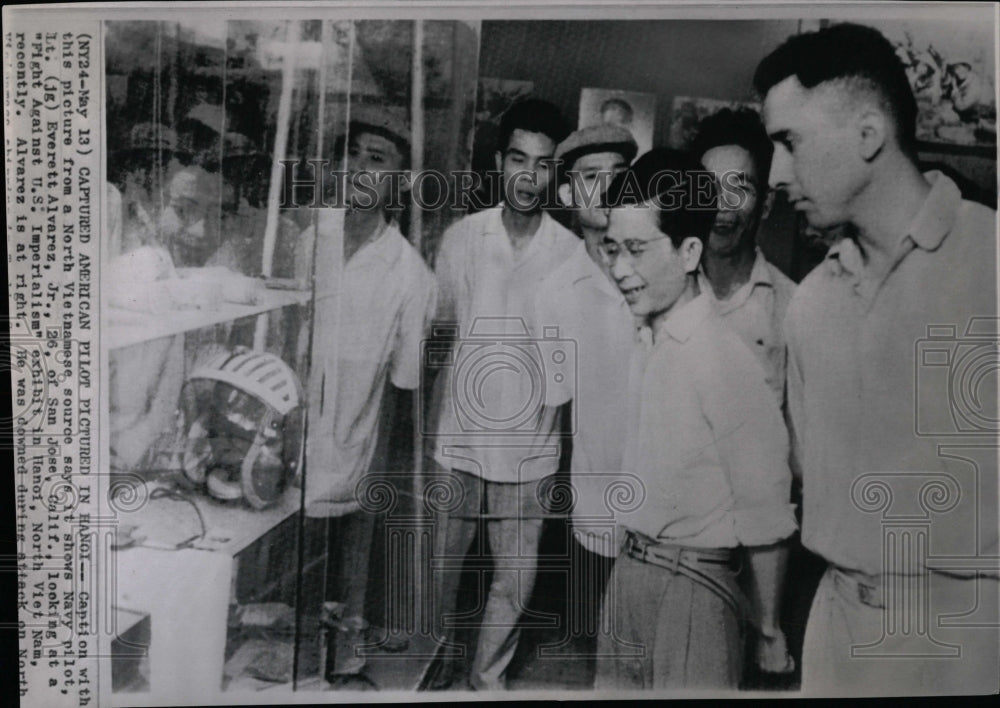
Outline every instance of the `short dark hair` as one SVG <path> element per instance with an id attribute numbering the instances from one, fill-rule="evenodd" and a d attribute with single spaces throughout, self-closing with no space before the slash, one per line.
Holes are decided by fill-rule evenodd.
<path id="1" fill-rule="evenodd" d="M 757 173 L 758 182 L 767 185 L 773 150 L 772 144 L 757 112 L 750 109 L 742 109 L 734 110 L 725 108 L 705 118 L 699 123 L 696 136 L 692 143 L 691 152 L 702 160 L 706 152 L 716 147 L 728 145 L 736 145 L 747 151 L 753 160 Z"/>
<path id="2" fill-rule="evenodd" d="M 503 113 L 500 121 L 497 144 L 497 150 L 502 153 L 507 150 L 513 132 L 518 129 L 547 136 L 557 145 L 569 135 L 570 127 L 560 110 L 552 103 L 541 99 L 530 98 L 515 103 Z"/>
<path id="3" fill-rule="evenodd" d="M 674 247 L 679 247 L 686 237 L 695 237 L 703 241 L 707 239 L 716 218 L 718 189 L 714 178 L 699 161 L 688 152 L 667 148 L 654 148 L 640 157 L 628 170 L 619 174 L 611 183 L 605 196 L 605 205 L 611 208 L 649 203 L 659 211 L 658 229 L 669 237 Z"/>
<path id="4" fill-rule="evenodd" d="M 901 148 L 910 155 L 915 154 L 917 105 L 904 68 L 891 43 L 878 31 L 870 27 L 848 23 L 843 23 L 813 32 L 793 36 L 761 61 L 755 73 L 753 83 L 757 92 L 763 97 L 773 86 L 794 75 L 804 87 L 810 89 L 825 82 L 841 79 L 862 81 L 864 86 L 878 95 L 894 121 L 897 140 Z"/>
<path id="5" fill-rule="evenodd" d="M 400 169 L 405 170 L 410 168 L 411 151 L 409 143 L 389 130 L 379 127 L 360 122 L 350 121 L 350 134 L 352 138 L 366 133 L 387 139 L 394 145 L 402 157 Z M 338 161 L 343 159 L 347 145 L 348 134 L 340 134 L 334 144 L 334 159 Z"/>

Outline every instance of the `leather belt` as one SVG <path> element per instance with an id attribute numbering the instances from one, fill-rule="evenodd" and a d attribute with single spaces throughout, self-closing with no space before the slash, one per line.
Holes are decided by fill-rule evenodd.
<path id="1" fill-rule="evenodd" d="M 705 570 L 699 569 L 699 565 L 715 566 L 715 572 L 719 566 L 731 567 L 733 555 L 731 549 L 705 549 L 663 544 L 651 541 L 633 532 L 628 531 L 624 551 L 628 556 L 641 562 L 667 569 L 675 574 L 681 574 L 704 587 L 720 597 L 741 620 L 747 617 L 746 602 L 721 580 Z"/>
<path id="2" fill-rule="evenodd" d="M 707 549 L 665 544 L 652 541 L 644 538 L 633 532 L 627 532 L 625 550 L 630 557 L 654 565 L 667 568 L 674 572 L 682 561 L 692 564 L 703 564 L 730 566 L 732 562 L 732 553 L 730 549 Z"/>

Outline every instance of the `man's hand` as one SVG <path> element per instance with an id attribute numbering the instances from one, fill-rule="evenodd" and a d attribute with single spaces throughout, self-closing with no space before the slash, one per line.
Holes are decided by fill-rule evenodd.
<path id="1" fill-rule="evenodd" d="M 795 669 L 795 660 L 788 651 L 785 635 L 780 629 L 775 628 L 765 633 L 758 633 L 755 655 L 756 664 L 760 671 L 767 673 L 792 673 Z"/>

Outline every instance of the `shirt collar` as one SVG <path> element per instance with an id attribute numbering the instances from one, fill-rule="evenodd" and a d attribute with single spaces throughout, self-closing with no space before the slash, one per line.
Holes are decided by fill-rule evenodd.
<path id="1" fill-rule="evenodd" d="M 502 215 L 504 207 L 502 203 L 488 211 L 488 215 L 485 220 L 483 232 L 487 234 L 502 235 L 506 236 L 506 230 L 502 221 Z"/>
<path id="2" fill-rule="evenodd" d="M 931 185 L 931 189 L 908 231 L 908 236 L 914 241 L 915 245 L 925 250 L 935 250 L 954 226 L 962 199 L 961 193 L 954 181 L 938 171 L 924 172 L 924 177 Z"/>
<path id="3" fill-rule="evenodd" d="M 513 260 L 514 268 L 522 267 L 526 264 L 536 262 L 536 256 L 542 253 L 550 253 L 555 245 L 553 230 L 557 222 L 545 211 L 541 211 L 541 219 L 537 230 L 531 240 L 519 254 L 514 254 L 509 236 L 502 220 L 504 206 L 502 202 L 488 217 L 484 226 L 484 234 L 501 238 Z"/>
<path id="4" fill-rule="evenodd" d="M 759 248 L 755 248 L 755 256 L 750 275 L 748 281 L 742 285 L 725 300 L 719 300 L 716 296 L 702 265 L 697 272 L 697 277 L 700 290 L 716 300 L 721 305 L 725 306 L 726 310 L 735 309 L 745 302 L 754 288 L 759 285 L 774 288 L 774 280 L 765 258 Z"/>
<path id="5" fill-rule="evenodd" d="M 502 220 L 502 216 L 505 204 L 502 201 L 499 205 L 489 210 L 489 215 L 484 224 L 484 233 L 507 236 L 507 232 Z M 551 230 L 551 225 L 557 222 L 545 211 L 541 211 L 541 220 L 535 236 L 542 236 Z"/>
<path id="6" fill-rule="evenodd" d="M 579 244 L 574 250 L 567 262 L 567 266 L 571 268 L 571 284 L 585 282 L 598 291 L 615 299 L 625 303 L 624 297 L 618 288 L 604 272 L 598 264 L 594 262 L 587 251 L 585 243 L 581 240 Z"/>
<path id="7" fill-rule="evenodd" d="M 712 312 L 712 306 L 706 292 L 702 292 L 692 300 L 671 310 L 666 317 L 659 325 L 657 334 L 665 334 L 677 341 L 682 343 L 688 340 L 697 328 Z"/>
<path id="8" fill-rule="evenodd" d="M 900 247 L 908 238 L 917 247 L 926 250 L 933 250 L 937 248 L 954 226 L 962 199 L 960 191 L 954 181 L 939 171 L 930 171 L 924 174 L 924 178 L 931 184 L 931 189 L 907 231 L 900 240 Z M 852 238 L 843 237 L 828 250 L 827 262 L 834 273 L 860 275 L 863 270 L 863 260 L 859 248 Z"/>
<path id="9" fill-rule="evenodd" d="M 755 251 L 755 258 L 749 281 L 752 286 L 763 285 L 773 287 L 774 283 L 772 273 L 762 252 L 758 247 Z"/>
<path id="10" fill-rule="evenodd" d="M 364 266 L 369 260 L 374 259 L 386 264 L 394 262 L 393 234 L 398 232 L 398 227 L 393 220 L 381 227 L 381 231 L 375 238 L 365 242 L 346 263 L 346 268 Z"/>
<path id="11" fill-rule="evenodd" d="M 860 251 L 853 239 L 845 236 L 841 238 L 829 248 L 826 259 L 827 268 L 835 275 L 839 276 L 851 274 L 856 275 L 860 273 L 863 265 Z"/>

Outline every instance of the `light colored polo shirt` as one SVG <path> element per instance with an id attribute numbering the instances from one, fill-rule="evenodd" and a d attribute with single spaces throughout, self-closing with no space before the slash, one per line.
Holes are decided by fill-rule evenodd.
<path id="1" fill-rule="evenodd" d="M 604 498 L 620 475 L 626 428 L 628 366 L 635 346 L 636 320 L 619 290 L 592 259 L 581 241 L 570 257 L 542 282 L 537 299 L 538 323 L 542 326 L 558 326 L 560 336 L 576 342 L 575 376 L 567 375 L 561 383 L 546 388 L 546 405 L 558 406 L 572 400 L 573 427 L 571 469 L 574 503 L 572 514 L 574 536 L 590 551 L 611 556 L 616 552 L 613 541 L 614 517 Z"/>
<path id="2" fill-rule="evenodd" d="M 458 323 L 458 335 L 450 365 L 444 366 L 436 381 L 434 458 L 442 467 L 458 469 L 495 482 L 520 483 L 534 481 L 557 471 L 559 452 L 558 424 L 555 409 L 544 405 L 545 387 L 551 383 L 540 378 L 546 370 L 539 357 L 550 355 L 550 348 L 561 346 L 557 334 L 543 331 L 535 324 L 535 299 L 541 281 L 566 260 L 579 243 L 579 238 L 543 212 L 539 228 L 524 250 L 516 254 L 501 219 L 502 205 L 464 218 L 445 230 L 437 257 L 436 270 L 440 287 L 438 322 Z"/>
<path id="3" fill-rule="evenodd" d="M 786 376 L 786 349 L 783 324 L 788 305 L 794 293 L 795 284 L 775 266 L 766 260 L 758 248 L 749 280 L 724 300 L 716 297 L 711 285 L 703 271 L 698 272 L 699 288 L 711 298 L 720 314 L 756 356 L 764 368 L 767 383 L 779 398 L 783 402 Z"/>
<path id="4" fill-rule="evenodd" d="M 927 526 L 931 555 L 991 556 L 995 575 L 997 551 L 996 370 L 996 211 L 962 199 L 954 182 L 936 171 L 924 175 L 933 187 L 907 232 L 901 236 L 892 267 L 880 280 L 867 275 L 858 246 L 850 239 L 841 240 L 799 286 L 787 313 L 786 332 L 789 353 L 788 402 L 794 445 L 803 477 L 803 543 L 832 563 L 851 570 L 908 574 L 922 571 L 921 564 L 887 566 L 885 534 L 893 530 L 893 521 L 907 516 Z"/>
<path id="5" fill-rule="evenodd" d="M 394 224 L 388 225 L 380 235 L 360 248 L 336 276 L 343 248 L 343 212 L 333 209 L 322 212 L 319 222 L 320 237 L 316 250 L 316 293 L 309 395 L 309 434 L 307 444 L 307 514 L 315 516 L 346 513 L 356 508 L 355 488 L 368 469 L 375 451 L 381 403 L 387 380 L 401 389 L 416 389 L 420 382 L 421 347 L 435 310 L 437 287 L 432 272 Z M 311 227 L 300 236 L 308 249 L 313 236 Z M 323 500 L 347 503 L 324 505 Z"/>
<path id="6" fill-rule="evenodd" d="M 660 324 L 653 343 L 640 347 L 634 360 L 629 386 L 632 400 L 623 468 L 640 479 L 642 492 L 618 517 L 620 525 L 667 543 L 706 548 L 768 545 L 790 536 L 796 529 L 794 507 L 790 502 L 791 473 L 788 464 L 788 436 L 777 401 L 760 374 L 760 366 L 750 351 L 715 311 L 710 299 L 704 293 L 673 310 Z M 649 342 L 648 327 L 642 333 Z"/>

